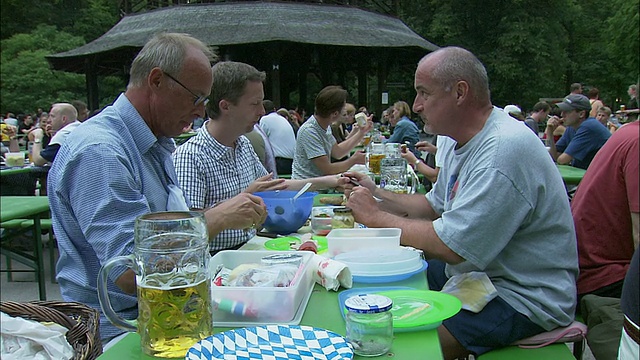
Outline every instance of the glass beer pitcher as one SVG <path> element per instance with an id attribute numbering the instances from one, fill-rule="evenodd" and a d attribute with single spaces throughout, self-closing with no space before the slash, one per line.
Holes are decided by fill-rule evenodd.
<path id="1" fill-rule="evenodd" d="M 387 143 L 385 146 L 385 158 L 382 159 L 380 169 L 380 187 L 386 190 L 398 193 L 407 193 L 408 178 L 407 173 L 407 163 L 400 155 L 400 143 Z"/>
<path id="2" fill-rule="evenodd" d="M 140 216 L 135 220 L 134 237 L 135 246 L 133 254 L 113 258 L 103 265 L 98 275 L 98 293 L 101 306 L 106 316 L 114 325 L 126 330 L 140 333 L 142 352 L 152 356 L 166 358 L 184 357 L 189 348 L 202 339 L 212 335 L 213 329 L 211 302 L 211 283 L 208 268 L 210 258 L 206 222 L 202 213 L 196 212 L 159 212 Z M 125 320 L 118 316 L 113 309 L 107 293 L 107 277 L 113 266 L 126 266 L 132 269 L 136 275 L 138 306 L 138 317 L 136 321 Z"/>

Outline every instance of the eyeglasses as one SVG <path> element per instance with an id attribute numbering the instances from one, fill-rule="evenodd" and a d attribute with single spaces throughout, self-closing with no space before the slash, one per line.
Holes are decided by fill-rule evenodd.
<path id="1" fill-rule="evenodd" d="M 195 99 L 194 102 L 194 106 L 197 107 L 201 105 L 202 105 L 206 106 L 209 101 L 209 100 L 206 96 L 202 96 L 198 95 L 192 91 L 183 84 L 173 76 L 166 72 L 163 73 L 187 91 L 192 95 L 193 95 Z"/>

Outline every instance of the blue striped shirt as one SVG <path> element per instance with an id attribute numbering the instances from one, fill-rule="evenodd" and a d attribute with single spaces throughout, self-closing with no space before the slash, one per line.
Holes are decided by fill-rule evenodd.
<path id="1" fill-rule="evenodd" d="M 78 126 L 61 147 L 48 176 L 48 191 L 54 231 L 58 242 L 60 256 L 57 266 L 57 276 L 63 300 L 80 302 L 100 310 L 97 292 L 97 277 L 101 264 L 116 256 L 132 254 L 134 248 L 133 233 L 135 217 L 146 213 L 167 210 L 168 185 L 177 183 L 171 155 L 176 146 L 171 138 L 156 138 L 137 111 L 123 93 L 113 104 L 94 117 Z M 114 267 L 107 285 L 113 309 L 125 318 L 132 319 L 137 317 L 137 296 L 125 293 L 113 283 L 127 268 Z M 100 332 L 102 339 L 108 339 L 124 331 L 113 326 L 101 312 Z"/>

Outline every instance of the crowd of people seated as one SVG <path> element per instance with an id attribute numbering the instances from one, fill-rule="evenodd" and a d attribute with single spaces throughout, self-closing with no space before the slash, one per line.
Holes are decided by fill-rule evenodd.
<path id="1" fill-rule="evenodd" d="M 479 271 L 494 288 L 496 295 L 444 321 L 437 330 L 445 359 L 482 354 L 526 337 L 571 324 L 577 311 L 591 308 L 594 297 L 614 298 L 619 308 L 617 337 L 608 341 L 616 345 L 602 352 L 610 357 L 622 337 L 623 346 L 631 346 L 638 329 L 638 290 L 637 283 L 639 188 L 637 85 L 629 86 L 630 103 L 613 114 L 593 87 L 585 97 L 580 84 L 556 105 L 538 101 L 526 115 L 518 105 L 496 106 L 491 102 L 488 77 L 484 66 L 469 50 L 447 46 L 422 57 L 415 70 L 415 98 L 412 105 L 399 99 L 374 122 L 374 115 L 348 102 L 348 91 L 337 85 L 326 86 L 317 93 L 313 114 L 280 108 L 264 96 L 265 73 L 245 63 L 216 60 L 215 54 L 199 40 L 185 34 L 164 33 L 151 38 L 132 62 L 128 87 L 113 103 L 88 119 L 90 112 L 83 103 L 55 103 L 48 112 L 15 117 L 8 113 L 2 124 L 3 146 L 9 147 L 22 133 L 33 146 L 35 164 L 51 164 L 48 187 L 53 226 L 60 253 L 56 274 L 63 298 L 101 309 L 96 291 L 98 269 L 109 258 L 132 253 L 134 219 L 147 212 L 189 210 L 204 212 L 212 251 L 238 248 L 252 238 L 266 217 L 266 206 L 256 191 L 300 188 L 309 181 L 314 189 L 332 189 L 345 194 L 356 221 L 368 227 L 401 227 L 401 243 L 421 249 L 429 260 L 428 287 L 439 291 L 449 280 Z M 408 144 L 409 151 L 401 155 L 433 186 L 427 194 L 396 194 L 377 187 L 372 178 L 349 170 L 367 160 L 362 144 L 374 128 L 390 129 L 386 142 Z M 132 320 L 137 314 L 135 274 L 128 270 L 113 273 L 108 286 L 113 306 L 119 315 Z M 556 165 L 566 164 L 587 170 L 574 196 L 570 201 Z M 122 333 L 101 314 L 100 333 L 105 344 Z M 196 134 L 177 148 L 173 139 L 192 126 L 195 119 L 201 119 Z M 354 121 L 356 112 L 366 113 L 366 122 L 358 124 Z"/>

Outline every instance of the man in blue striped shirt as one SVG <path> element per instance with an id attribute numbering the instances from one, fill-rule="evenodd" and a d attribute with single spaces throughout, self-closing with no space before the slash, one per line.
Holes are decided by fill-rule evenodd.
<path id="1" fill-rule="evenodd" d="M 97 292 L 97 275 L 102 263 L 116 256 L 132 254 L 134 247 L 133 234 L 135 217 L 151 212 L 189 209 L 178 184 L 171 156 L 175 148 L 172 137 L 177 136 L 196 119 L 205 117 L 205 106 L 213 84 L 210 60 L 214 57 L 205 44 L 187 35 L 165 33 L 153 37 L 135 58 L 130 69 L 130 81 L 125 92 L 111 105 L 90 120 L 81 124 L 62 146 L 49 173 L 48 191 L 54 230 L 59 244 L 60 258 L 56 268 L 62 296 L 67 301 L 78 301 L 100 310 Z M 212 238 L 226 228 L 247 228 L 262 222 L 266 216 L 266 209 L 261 199 L 249 194 L 243 193 L 205 212 L 209 234 Z M 123 318 L 134 319 L 137 314 L 135 273 L 120 266 L 109 274 L 108 290 L 113 308 Z M 100 333 L 104 342 L 123 332 L 111 324 L 101 312 Z"/>

